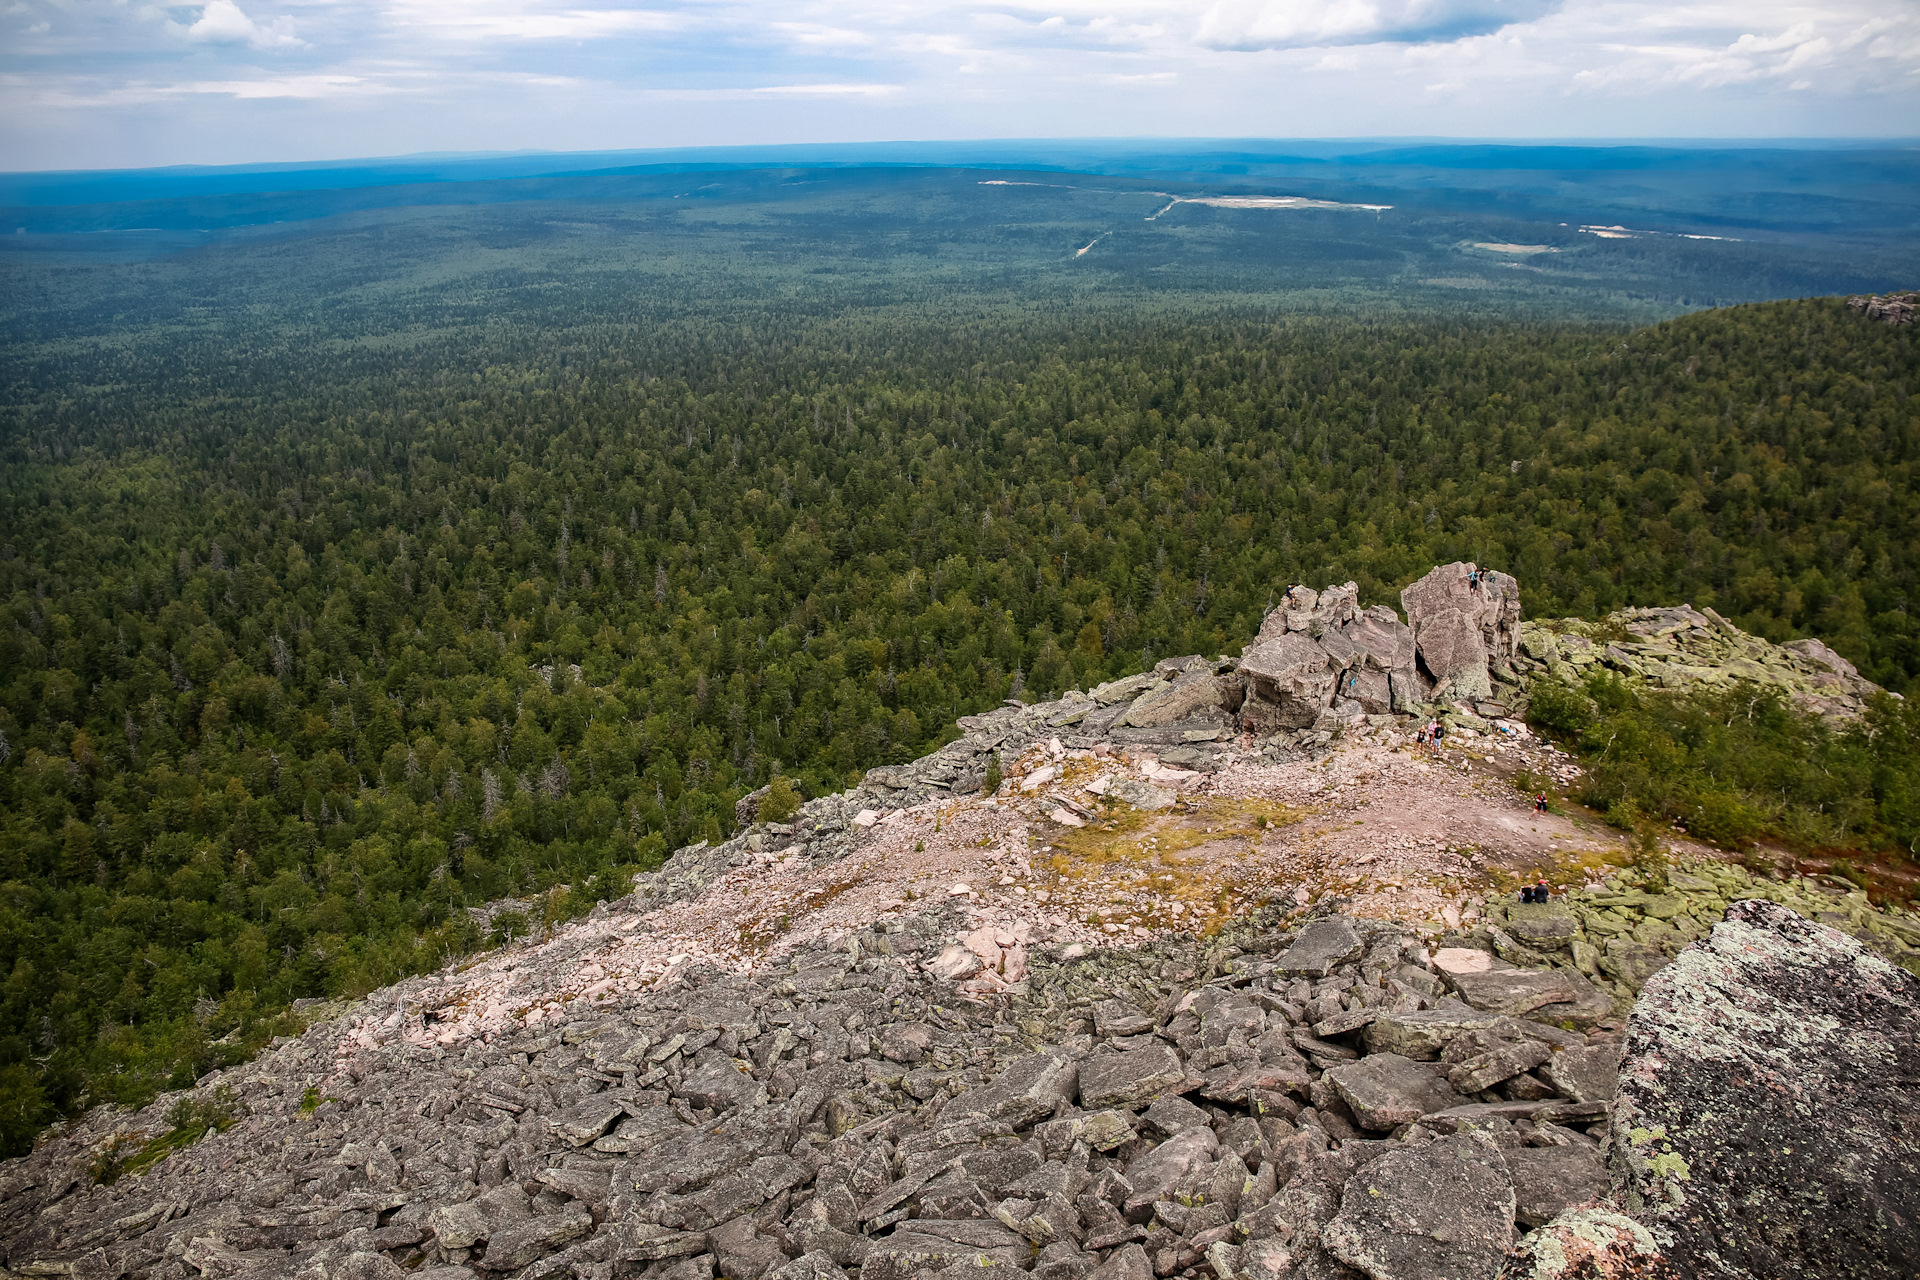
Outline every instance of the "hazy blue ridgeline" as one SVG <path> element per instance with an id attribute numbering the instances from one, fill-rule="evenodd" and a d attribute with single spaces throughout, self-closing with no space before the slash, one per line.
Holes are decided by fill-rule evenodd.
<path id="1" fill-rule="evenodd" d="M 240 166 L 0 174 L 0 212 L 28 234 L 151 227 L 215 228 L 327 216 L 355 209 L 536 199 L 647 196 L 648 189 L 619 183 L 649 176 L 790 166 L 818 169 L 906 166 L 973 167 L 1083 173 L 1202 185 L 1212 191 L 1263 190 L 1579 223 L 1637 218 L 1651 229 L 1677 231 L 1740 227 L 1750 231 L 1886 236 L 1919 230 L 1920 151 L 1895 146 L 1541 145 L 1216 140 L 1015 141 L 852 144 L 491 155 L 442 155 Z"/>

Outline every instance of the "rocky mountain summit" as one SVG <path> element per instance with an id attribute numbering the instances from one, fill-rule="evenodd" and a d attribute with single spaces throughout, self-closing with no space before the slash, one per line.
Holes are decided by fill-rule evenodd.
<path id="1" fill-rule="evenodd" d="M 1920 920 L 1876 909 L 1848 884 L 1769 880 L 1699 851 L 1661 884 L 1606 866 L 1612 838 L 1531 808 L 1476 767 L 1502 757 L 1573 769 L 1513 716 L 1543 678 L 1577 683 L 1594 665 L 1664 688 L 1728 667 L 1846 714 L 1874 691 L 1820 650 L 1779 650 L 1692 609 L 1642 611 L 1587 626 L 1523 626 L 1511 577 L 1452 564 L 1403 592 L 1406 620 L 1345 587 L 1289 591 L 1239 658 L 1188 658 L 1060 700 L 968 717 L 949 746 L 768 823 L 748 796 L 736 839 L 681 850 L 631 892 L 545 937 L 402 982 L 136 1113 L 98 1108 L 0 1169 L 0 1266 L 38 1280 L 615 1280 L 956 1280 L 998 1267 L 1044 1280 L 1910 1275 L 1919 1218 L 1920 982 L 1893 962 L 1920 970 Z M 1549 903 L 1509 902 L 1488 876 L 1567 854 Z M 1412 746 L 1409 712 L 1454 724 L 1445 749 Z"/>

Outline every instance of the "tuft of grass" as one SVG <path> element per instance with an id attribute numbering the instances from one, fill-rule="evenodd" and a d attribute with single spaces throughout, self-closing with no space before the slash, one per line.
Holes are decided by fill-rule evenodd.
<path id="1" fill-rule="evenodd" d="M 111 1185 L 121 1177 L 140 1174 L 174 1152 L 191 1146 L 211 1132 L 224 1131 L 234 1123 L 234 1096 L 231 1090 L 223 1086 L 206 1099 L 180 1098 L 168 1114 L 169 1131 L 142 1144 L 118 1137 L 94 1163 L 91 1170 L 95 1183 Z"/>

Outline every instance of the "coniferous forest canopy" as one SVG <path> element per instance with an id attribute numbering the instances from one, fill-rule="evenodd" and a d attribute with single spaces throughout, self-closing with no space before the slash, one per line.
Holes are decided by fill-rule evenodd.
<path id="1" fill-rule="evenodd" d="M 461 907 L 566 884 L 542 910 L 581 911 L 678 845 L 728 835 L 736 798 L 782 773 L 815 796 L 951 738 L 955 716 L 1136 671 L 1169 654 L 1236 652 L 1287 583 L 1358 580 L 1363 600 L 1387 600 L 1434 563 L 1468 558 L 1518 575 L 1528 616 L 1598 615 L 1628 605 L 1692 601 L 1773 639 L 1817 634 L 1890 689 L 1913 691 L 1920 669 L 1915 337 L 1820 297 L 1684 314 L 1646 282 L 1760 261 L 1760 250 L 1666 245 L 1685 270 L 1606 241 L 1566 280 L 1468 288 L 1334 212 L 1275 227 L 1198 209 L 1181 235 L 1197 266 L 1168 275 L 1164 243 L 1070 274 L 1085 229 L 1053 211 L 1011 234 L 862 207 L 804 225 L 743 202 L 676 217 L 575 204 L 371 219 L 134 264 L 83 258 L 6 266 L 0 559 L 0 1140 L 15 1148 L 55 1111 L 145 1095 L 245 1053 L 293 998 L 361 993 L 486 942 Z M 1920 837 L 1912 804 L 1889 802 L 1842 833 L 1865 844 Z M 1869 768 L 1865 788 L 1910 794 Z"/>

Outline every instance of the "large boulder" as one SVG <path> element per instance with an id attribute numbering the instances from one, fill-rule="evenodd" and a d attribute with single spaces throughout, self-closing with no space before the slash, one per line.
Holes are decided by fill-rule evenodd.
<path id="1" fill-rule="evenodd" d="M 1345 917 L 1333 916 L 1309 924 L 1286 951 L 1277 957 L 1275 967 L 1280 974 L 1324 978 L 1339 965 L 1358 958 L 1364 950 L 1364 941 Z"/>
<path id="2" fill-rule="evenodd" d="M 1402 591 L 1402 605 L 1413 629 L 1419 664 L 1435 683 L 1435 697 L 1483 699 L 1491 695 L 1490 662 L 1507 660 L 1515 654 L 1520 616 L 1518 582 L 1510 576 L 1462 561 L 1437 567 Z"/>
<path id="3" fill-rule="evenodd" d="M 1222 691 L 1219 682 L 1209 667 L 1181 674 L 1169 683 L 1163 683 L 1143 693 L 1130 707 L 1119 723 L 1137 727 L 1157 727 L 1184 721 L 1207 712 L 1220 710 L 1222 703 Z"/>
<path id="4" fill-rule="evenodd" d="M 1184 1130 L 1157 1146 L 1135 1157 L 1125 1170 L 1126 1181 L 1131 1189 L 1124 1206 L 1133 1217 L 1170 1193 L 1197 1164 L 1210 1161 L 1219 1149 L 1219 1143 L 1211 1128 L 1197 1126 Z"/>
<path id="5" fill-rule="evenodd" d="M 1090 1058 L 1080 1066 L 1078 1084 L 1081 1105 L 1089 1110 L 1139 1107 L 1181 1084 L 1187 1077 L 1180 1059 L 1173 1049 L 1164 1045 L 1154 1045 L 1145 1048 Z"/>
<path id="6" fill-rule="evenodd" d="M 943 1120 L 955 1120 L 969 1113 L 994 1118 L 1018 1129 L 1052 1113 L 1061 1103 L 1074 1095 L 1078 1072 L 1078 1045 L 1071 1044 L 1021 1058 L 990 1083 L 956 1096 L 943 1111 Z"/>
<path id="7" fill-rule="evenodd" d="M 1920 981 L 1871 953 L 1853 938 L 1758 899 L 1734 904 L 1714 931 L 1649 980 L 1631 1016 L 1613 1121 L 1615 1177 L 1624 1181 L 1626 1207 L 1664 1238 L 1667 1264 L 1674 1275 L 1770 1276 L 1817 1275 L 1839 1280 L 1911 1276 L 1920 1251 Z"/>
<path id="8" fill-rule="evenodd" d="M 1768 901 L 1736 902 L 1713 931 L 1648 980 L 1629 1022 L 1611 1123 L 1612 1203 L 1564 1211 L 1528 1237 L 1505 1273 L 1512 1280 L 1628 1275 L 1671 1280 L 1707 1275 L 1735 1280 L 1801 1275 L 1848 1280 L 1910 1280 L 1920 1251 L 1920 980 L 1879 958 L 1850 937 Z"/>
<path id="9" fill-rule="evenodd" d="M 1412 668 L 1416 660 L 1416 638 L 1413 628 L 1400 621 L 1396 612 L 1389 606 L 1370 606 L 1345 635 L 1371 668 L 1381 671 L 1391 671 Z"/>
<path id="10" fill-rule="evenodd" d="M 1282 728 L 1309 728 L 1331 701 L 1336 679 L 1327 650 L 1304 634 L 1288 633 L 1257 641 L 1244 651 L 1238 671 L 1248 680 L 1252 696 L 1242 708 L 1243 717 L 1262 722 L 1248 726 L 1260 731 Z"/>

